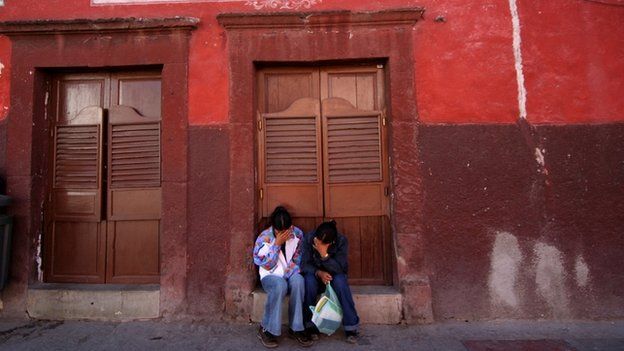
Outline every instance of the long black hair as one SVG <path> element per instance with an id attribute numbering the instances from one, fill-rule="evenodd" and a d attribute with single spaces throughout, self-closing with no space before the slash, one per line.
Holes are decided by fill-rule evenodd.
<path id="1" fill-rule="evenodd" d="M 271 224 L 274 229 L 281 231 L 290 228 L 292 224 L 292 219 L 288 211 L 282 206 L 277 206 L 274 210 L 270 218 Z"/>
<path id="2" fill-rule="evenodd" d="M 336 241 L 337 235 L 336 221 L 332 220 L 330 221 L 321 223 L 317 228 L 315 232 L 315 237 L 322 241 L 325 244 L 332 244 Z"/>

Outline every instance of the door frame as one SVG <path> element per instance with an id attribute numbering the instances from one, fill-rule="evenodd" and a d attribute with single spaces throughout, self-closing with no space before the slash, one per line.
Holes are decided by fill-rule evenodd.
<path id="1" fill-rule="evenodd" d="M 392 116 L 389 133 L 389 153 L 395 161 L 391 163 L 391 199 L 394 285 L 403 292 L 403 310 L 406 321 L 413 322 L 431 319 L 431 297 L 427 269 L 424 263 L 422 225 L 422 194 L 421 177 L 412 170 L 419 169 L 418 138 L 418 122 L 415 89 L 414 29 L 424 12 L 422 8 L 359 13 L 346 11 L 309 13 L 249 14 L 223 14 L 216 17 L 226 31 L 229 50 L 230 90 L 229 97 L 231 131 L 230 138 L 230 205 L 232 216 L 231 224 L 229 265 L 234 268 L 228 275 L 226 283 L 226 311 L 232 318 L 240 319 L 241 310 L 250 309 L 251 301 L 240 297 L 251 294 L 256 278 L 248 262 L 247 255 L 252 245 L 256 222 L 253 215 L 235 216 L 245 210 L 255 209 L 258 204 L 255 192 L 239 189 L 254 189 L 256 176 L 254 171 L 256 152 L 254 138 L 256 67 L 264 63 L 344 63 L 376 59 L 386 63 L 387 104 L 388 114 Z"/>
<path id="2" fill-rule="evenodd" d="M 160 252 L 161 258 L 160 311 L 181 311 L 184 307 L 184 294 L 180 293 L 186 277 L 186 261 L 182 258 L 186 249 L 186 199 L 188 128 L 188 73 L 189 40 L 198 23 L 197 19 L 181 17 L 147 20 L 138 22 L 133 19 L 59 20 L 31 21 L 0 23 L 0 34 L 10 36 L 12 43 L 11 70 L 11 107 L 7 120 L 7 193 L 16 200 L 9 213 L 14 215 L 14 236 L 11 274 L 13 278 L 3 293 L 3 301 L 15 311 L 25 311 L 29 285 L 39 284 L 42 278 L 41 257 L 42 206 L 45 194 L 47 136 L 49 132 L 46 110 L 50 73 L 87 67 L 101 69 L 162 68 L 162 110 L 163 114 L 162 171 L 163 207 L 177 210 L 162 212 Z M 122 54 L 111 55 L 111 47 Z M 137 45 L 141 45 L 144 50 L 136 50 Z"/>
<path id="3" fill-rule="evenodd" d="M 44 226 L 42 230 L 43 262 L 43 282 L 83 284 L 153 284 L 158 283 L 153 276 L 138 275 L 133 277 L 123 276 L 115 276 L 114 264 L 115 256 L 114 248 L 115 238 L 115 226 L 117 222 L 135 218 L 112 216 L 112 198 L 111 194 L 113 190 L 108 182 L 110 178 L 111 166 L 110 153 L 111 149 L 109 129 L 111 125 L 110 115 L 111 108 L 117 105 L 113 100 L 118 93 L 120 81 L 147 78 L 157 78 L 162 84 L 162 67 L 154 67 L 148 70 L 145 66 L 129 70 L 123 69 L 84 69 L 64 70 L 60 72 L 47 71 L 47 78 L 50 82 L 49 97 L 50 102 L 47 107 L 47 115 L 51 132 L 49 138 L 48 154 L 45 171 L 47 175 L 46 195 L 43 207 Z M 92 276 L 60 275 L 53 271 L 55 228 L 52 224 L 55 216 L 54 192 L 55 142 L 56 137 L 53 133 L 59 124 L 58 122 L 62 84 L 73 81 L 91 81 L 99 80 L 103 82 L 101 92 L 103 116 L 100 126 L 99 159 L 98 167 L 99 171 L 98 184 L 99 200 L 95 207 L 99 217 L 97 252 L 98 257 L 97 264 L 100 275 Z M 158 219 L 160 224 L 160 210 L 157 216 L 151 216 L 140 218 L 141 220 Z M 74 217 L 68 220 L 82 223 L 87 223 Z M 162 94 L 157 100 L 162 103 Z M 138 188 L 132 190 L 139 191 L 146 189 Z M 157 253 L 160 262 L 160 249 Z M 161 115 L 158 124 L 163 120 Z"/>

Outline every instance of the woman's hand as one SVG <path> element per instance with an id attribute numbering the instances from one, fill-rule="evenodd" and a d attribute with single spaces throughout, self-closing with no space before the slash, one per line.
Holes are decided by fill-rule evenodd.
<path id="1" fill-rule="evenodd" d="M 331 274 L 330 274 L 327 272 L 321 270 L 317 270 L 319 271 L 316 271 L 316 276 L 325 284 L 327 284 L 331 282 L 332 278 Z"/>
<path id="2" fill-rule="evenodd" d="M 322 258 L 326 257 L 328 254 L 328 249 L 330 245 L 330 243 L 325 244 L 322 241 L 315 237 L 313 240 L 314 244 L 313 246 Z"/>
<path id="3" fill-rule="evenodd" d="M 276 231 L 275 235 L 276 235 L 275 245 L 280 246 L 284 244 L 289 238 L 291 233 L 291 228 L 288 228 L 288 229 L 281 231 Z"/>

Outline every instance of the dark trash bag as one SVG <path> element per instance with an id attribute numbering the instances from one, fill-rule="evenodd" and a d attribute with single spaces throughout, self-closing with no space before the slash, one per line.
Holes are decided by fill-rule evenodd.
<path id="1" fill-rule="evenodd" d="M 9 270 L 11 250 L 12 222 L 12 217 L 7 215 L 3 211 L 0 215 L 0 291 L 6 286 L 9 278 Z M 0 208 L 3 208 L 7 206 L 11 203 L 11 197 L 4 195 L 0 195 Z"/>

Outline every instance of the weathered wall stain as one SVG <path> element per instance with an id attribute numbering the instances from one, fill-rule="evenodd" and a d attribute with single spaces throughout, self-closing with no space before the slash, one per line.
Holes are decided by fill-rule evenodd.
<path id="1" fill-rule="evenodd" d="M 576 280 L 576 284 L 580 287 L 587 287 L 590 281 L 590 271 L 588 266 L 584 259 L 580 254 L 576 257 L 574 269 Z"/>
<path id="2" fill-rule="evenodd" d="M 545 300 L 548 306 L 552 311 L 552 315 L 556 318 L 565 318 L 571 316 L 569 304 L 569 293 L 566 287 L 566 282 L 567 276 L 563 261 L 564 257 L 561 251 L 555 247 L 544 243 L 537 243 L 534 247 L 534 252 L 536 264 L 535 271 L 535 280 L 538 292 Z"/>
<path id="3" fill-rule="evenodd" d="M 516 285 L 523 258 L 517 238 L 510 233 L 506 232 L 497 232 L 491 255 L 490 273 L 489 282 L 490 293 L 493 304 L 501 304 L 505 306 L 516 308 L 519 304 L 519 298 Z"/>

